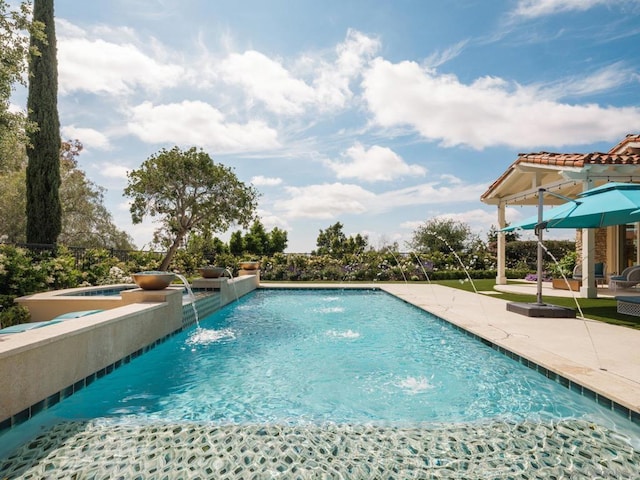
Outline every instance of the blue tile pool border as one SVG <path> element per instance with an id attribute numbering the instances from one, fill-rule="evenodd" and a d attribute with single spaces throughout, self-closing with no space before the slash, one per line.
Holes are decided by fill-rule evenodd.
<path id="1" fill-rule="evenodd" d="M 620 415 L 635 424 L 640 426 L 640 412 L 637 412 L 538 364 L 457 325 L 401 298 L 385 291 L 378 287 L 372 288 L 350 288 L 342 290 L 349 291 L 378 291 L 394 297 L 410 306 L 428 314 L 441 324 L 452 328 L 506 356 L 511 359 L 541 374 L 562 386 L 594 401 L 600 405 Z M 195 316 L 191 304 L 185 304 L 183 308 L 183 320 L 181 328 L 109 365 L 16 414 L 0 423 L 0 434 L 23 423 L 41 411 L 51 407 L 92 383 L 97 379 L 113 371 L 168 340 L 168 339 L 190 327 L 195 321 Z M 220 308 L 220 296 L 215 294 L 202 297 L 196 300 L 198 311 L 202 308 L 202 319 Z M 290 290 L 298 291 L 306 289 L 304 287 L 280 288 L 261 287 L 260 290 L 271 290 L 275 291 Z M 334 288 L 307 288 L 307 290 L 341 290 Z"/>

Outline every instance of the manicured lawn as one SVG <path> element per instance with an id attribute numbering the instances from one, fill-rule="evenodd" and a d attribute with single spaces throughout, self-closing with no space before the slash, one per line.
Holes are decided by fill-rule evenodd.
<path id="1" fill-rule="evenodd" d="M 602 298 L 592 299 L 578 298 L 577 300 L 585 317 L 591 319 L 617 325 L 640 329 L 640 317 L 620 314 L 616 311 L 616 300 Z M 535 295 L 527 295 L 503 293 L 496 292 L 492 297 L 510 301 L 531 303 L 536 301 Z M 542 300 L 551 304 L 576 309 L 576 304 L 574 298 L 556 297 L 547 297 Z M 434 281 L 434 283 L 473 292 L 473 287 L 469 281 L 449 280 L 442 281 Z M 492 291 L 496 281 L 492 279 L 480 279 L 472 281 L 478 292 L 487 291 Z"/>

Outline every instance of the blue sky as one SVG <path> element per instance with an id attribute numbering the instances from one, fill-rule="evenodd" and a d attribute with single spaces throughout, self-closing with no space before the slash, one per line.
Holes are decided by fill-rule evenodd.
<path id="1" fill-rule="evenodd" d="M 258 213 L 267 229 L 278 227 L 289 232 L 289 252 L 307 252 L 314 249 L 318 232 L 340 220 L 346 234 L 366 234 L 375 248 L 397 241 L 402 248 L 417 226 L 434 217 L 447 217 L 464 222 L 483 238 L 497 217 L 495 208 L 481 203 L 479 197 L 521 152 L 553 151 L 572 152 L 607 151 L 628 133 L 640 133 L 640 0 L 342 0 L 304 1 L 115 0 L 96 2 L 55 0 L 59 71 L 59 108 L 63 139 L 79 139 L 85 146 L 78 163 L 93 182 L 106 188 L 105 202 L 117 225 L 131 234 L 139 248 L 148 245 L 155 225 L 149 220 L 132 226 L 125 196 L 126 173 L 163 148 L 198 146 L 208 152 L 214 160 L 233 168 L 241 181 L 250 182 L 261 192 Z M 533 213 L 529 209 L 507 209 L 507 221 L 516 221 Z M 17 91 L 12 102 L 24 109 L 24 91 Z"/>

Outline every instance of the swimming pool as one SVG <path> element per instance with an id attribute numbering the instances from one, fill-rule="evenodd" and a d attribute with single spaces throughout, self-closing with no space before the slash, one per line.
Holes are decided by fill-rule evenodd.
<path id="1" fill-rule="evenodd" d="M 405 478 L 430 473 L 452 478 L 482 478 L 486 476 L 520 478 L 576 475 L 635 478 L 639 462 L 637 428 L 622 418 L 448 326 L 443 321 L 386 294 L 372 291 L 286 291 L 262 290 L 201 320 L 202 329 L 187 330 L 0 438 L 0 458 L 9 455 L 10 444 L 23 446 L 0 465 L 0 472 L 41 472 L 64 479 L 74 473 L 100 478 L 199 474 L 225 478 L 317 475 L 323 472 L 328 476 Z M 38 440 L 26 440 L 39 433 Z"/>

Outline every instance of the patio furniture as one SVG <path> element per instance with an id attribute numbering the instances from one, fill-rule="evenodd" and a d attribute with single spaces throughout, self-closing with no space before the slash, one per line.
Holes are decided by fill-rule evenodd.
<path id="1" fill-rule="evenodd" d="M 625 268 L 622 273 L 618 276 L 611 276 L 609 280 L 609 289 L 615 291 L 615 290 L 624 289 L 630 288 L 640 283 L 640 265 L 635 265 L 630 267 Z"/>
<path id="2" fill-rule="evenodd" d="M 636 316 L 640 316 L 640 297 L 628 296 L 622 296 L 616 297 L 617 305 L 617 312 L 628 315 Z"/>
<path id="3" fill-rule="evenodd" d="M 594 275 L 597 285 L 601 285 L 605 283 L 606 279 L 606 264 L 602 262 L 597 262 L 594 266 Z M 574 268 L 572 276 L 573 280 L 582 280 L 582 264 L 578 263 Z"/>

